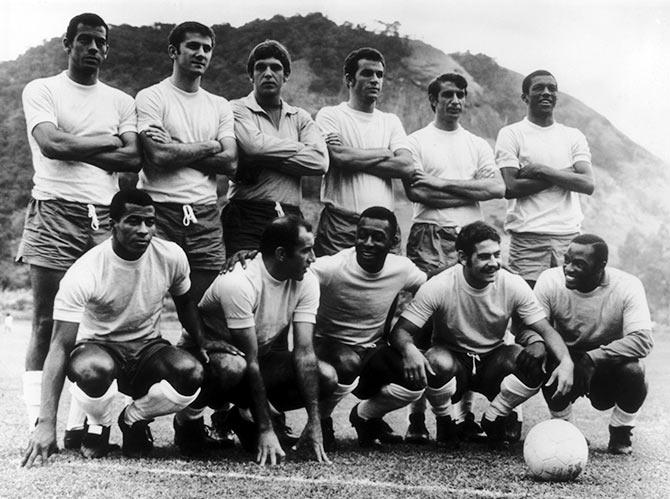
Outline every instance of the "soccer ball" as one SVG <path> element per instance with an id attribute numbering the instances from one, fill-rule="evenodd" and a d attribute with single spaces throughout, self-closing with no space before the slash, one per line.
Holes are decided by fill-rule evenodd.
<path id="1" fill-rule="evenodd" d="M 588 457 L 588 448 L 586 440 L 579 430 L 569 422 L 559 419 L 553 419 L 539 423 L 528 432 L 524 443 L 523 452 L 525 461 L 532 475 L 539 480 L 556 481 L 566 481 L 573 480 L 579 475 L 586 465 Z"/>

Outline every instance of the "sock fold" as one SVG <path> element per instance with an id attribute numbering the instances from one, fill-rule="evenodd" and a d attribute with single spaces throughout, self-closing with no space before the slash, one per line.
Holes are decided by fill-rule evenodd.
<path id="1" fill-rule="evenodd" d="M 70 391 L 72 398 L 86 415 L 89 425 L 111 426 L 113 419 L 111 410 L 114 399 L 118 392 L 117 381 L 113 380 L 105 393 L 99 397 L 92 397 L 88 395 L 79 387 L 77 383 L 70 384 Z"/>
<path id="2" fill-rule="evenodd" d="M 125 423 L 132 424 L 138 421 L 149 420 L 159 416 L 178 412 L 188 406 L 196 399 L 200 392 L 200 388 L 192 395 L 183 395 L 176 391 L 172 385 L 165 378 L 159 382 L 152 385 L 144 396 L 135 400 L 125 408 Z"/>
<path id="3" fill-rule="evenodd" d="M 384 386 L 378 394 L 367 400 L 362 401 L 359 405 L 357 411 L 359 416 L 365 420 L 382 417 L 387 413 L 405 406 L 414 401 L 420 398 L 424 391 L 423 389 L 415 391 L 408 389 L 397 384 L 392 383 Z"/>

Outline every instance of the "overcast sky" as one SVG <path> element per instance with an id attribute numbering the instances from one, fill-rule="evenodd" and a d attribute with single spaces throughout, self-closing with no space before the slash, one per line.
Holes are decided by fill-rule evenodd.
<path id="1" fill-rule="evenodd" d="M 217 0 L 100 0 L 96 2 L 76 0 L 2 0 L 0 7 L 0 61 L 11 60 L 44 40 L 63 35 L 70 17 L 89 10 L 98 13 L 110 24 L 144 25 L 159 22 L 175 23 L 187 20 L 196 20 L 208 24 L 228 23 L 238 26 L 256 18 L 269 18 L 276 14 L 287 16 L 320 11 L 338 24 L 347 21 L 377 29 L 376 20 L 401 22 L 401 33 L 426 42 L 446 52 L 466 51 L 486 53 L 508 68 L 524 74 L 542 67 L 556 74 L 560 89 L 579 99 L 605 116 L 631 138 L 670 162 L 670 126 L 666 118 L 670 115 L 670 2 L 666 0 L 429 0 L 247 0 L 234 2 Z"/>

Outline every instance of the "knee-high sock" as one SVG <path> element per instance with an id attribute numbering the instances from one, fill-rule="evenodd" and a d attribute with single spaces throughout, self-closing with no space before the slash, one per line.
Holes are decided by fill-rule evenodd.
<path id="1" fill-rule="evenodd" d="M 522 382 L 513 374 L 509 374 L 502 381 L 500 387 L 500 392 L 489 405 L 485 412 L 485 416 L 489 421 L 493 421 L 499 416 L 506 416 L 510 414 L 514 408 L 532 396 L 539 391 L 540 387 L 530 388 Z"/>
<path id="2" fill-rule="evenodd" d="M 463 395 L 461 399 L 457 402 L 453 403 L 452 408 L 452 417 L 456 423 L 460 423 L 464 421 L 467 414 L 472 412 L 472 408 L 474 396 L 474 392 L 467 390 Z"/>
<path id="3" fill-rule="evenodd" d="M 614 427 L 627 426 L 635 426 L 636 417 L 639 411 L 633 413 L 629 413 L 624 411 L 616 404 L 610 416 L 610 425 Z"/>
<path id="4" fill-rule="evenodd" d="M 138 421 L 147 420 L 160 416 L 177 412 L 186 407 L 196 399 L 200 392 L 200 387 L 193 395 L 183 395 L 177 392 L 167 380 L 164 379 L 159 382 L 151 386 L 146 394 L 142 397 L 133 401 L 125 410 L 125 423 L 132 424 Z"/>
<path id="5" fill-rule="evenodd" d="M 77 383 L 71 383 L 70 390 L 73 401 L 77 402 L 85 414 L 88 419 L 88 425 L 111 426 L 113 419 L 111 410 L 114 399 L 118 392 L 117 381 L 113 380 L 111 384 L 105 393 L 99 397 L 92 397 L 88 395 L 79 387 Z"/>
<path id="6" fill-rule="evenodd" d="M 424 390 L 413 391 L 399 385 L 392 383 L 383 387 L 378 394 L 367 400 L 362 401 L 359 405 L 357 411 L 359 416 L 365 420 L 382 417 L 387 413 L 405 406 L 421 397 Z"/>
<path id="7" fill-rule="evenodd" d="M 42 377 L 42 371 L 25 371 L 23 374 L 23 396 L 27 413 L 29 432 L 34 429 L 40 414 L 41 391 Z"/>
<path id="8" fill-rule="evenodd" d="M 410 414 L 414 414 L 418 413 L 421 414 L 425 413 L 426 407 L 426 398 L 425 394 L 423 395 L 409 405 L 410 410 Z"/>
<path id="9" fill-rule="evenodd" d="M 431 404 L 433 412 L 437 417 L 450 416 L 451 414 L 451 397 L 455 394 L 457 386 L 456 378 L 454 376 L 441 387 L 435 388 L 428 386 L 425 391 L 426 397 Z"/>
<path id="10" fill-rule="evenodd" d="M 351 384 L 347 385 L 338 383 L 334 392 L 327 399 L 320 401 L 320 417 L 323 418 L 330 417 L 334 409 L 338 403 L 354 390 L 358 382 L 358 377 Z"/>
<path id="11" fill-rule="evenodd" d="M 549 410 L 552 419 L 561 419 L 566 421 L 572 423 L 574 419 L 572 410 L 573 408 L 572 404 L 570 404 L 564 409 L 559 411 Z"/>
<path id="12" fill-rule="evenodd" d="M 66 430 L 71 430 L 80 429 L 84 428 L 86 417 L 85 413 L 77 401 L 72 396 L 70 399 L 70 403 L 67 422 L 66 425 Z M 72 389 L 72 383 L 70 389 Z"/>

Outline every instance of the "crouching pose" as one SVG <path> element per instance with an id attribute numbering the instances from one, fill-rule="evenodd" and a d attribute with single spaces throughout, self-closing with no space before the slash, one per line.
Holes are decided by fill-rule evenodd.
<path id="1" fill-rule="evenodd" d="M 582 395 L 588 396 L 594 408 L 601 410 L 613 409 L 609 425 L 610 437 L 608 451 L 617 454 L 628 454 L 632 452 L 631 433 L 637 414 L 647 396 L 647 385 L 642 358 L 649 354 L 653 345 L 651 332 L 652 324 L 643 286 L 636 277 L 606 265 L 608 260 L 608 246 L 599 236 L 584 234 L 573 238 L 565 254 L 563 268 L 550 269 L 543 272 L 537 282 L 535 292 L 550 321 L 566 342 L 575 366 L 575 382 L 572 390 L 565 396 L 552 396 L 556 387 L 546 386 L 543 392 L 553 418 L 571 419 L 572 402 Z"/>
<path id="2" fill-rule="evenodd" d="M 240 264 L 231 272 L 219 275 L 204 295 L 199 305 L 206 329 L 206 334 L 228 340 L 242 352 L 244 357 L 229 353 L 211 353 L 202 394 L 189 411 L 207 405 L 217 408 L 232 400 L 237 405 L 228 413 L 227 422 L 236 433 L 243 447 L 254 454 L 261 465 L 267 462 L 274 464 L 286 455 L 282 447 L 296 443 L 288 438 L 281 412 L 306 407 L 308 418 L 302 439 L 309 442 L 318 461 L 329 462 L 323 447 L 318 404 L 319 396 L 328 397 L 336 387 L 337 376 L 332 366 L 317 360 L 312 343 L 316 314 L 319 302 L 319 286 L 316 278 L 308 269 L 314 258 L 313 248 L 314 240 L 310 225 L 296 216 L 279 217 L 267 225 L 261 237 L 260 253 L 243 268 Z M 292 328 L 293 350 L 288 349 L 288 333 Z"/>
<path id="3" fill-rule="evenodd" d="M 521 278 L 500 268 L 500 237 L 494 228 L 482 222 L 475 222 L 463 227 L 456 240 L 459 263 L 436 276 L 421 287 L 413 301 L 402 314 L 390 337 L 392 347 L 386 355 L 391 364 L 381 365 L 380 371 L 371 375 L 418 388 L 426 387 L 426 394 L 436 414 L 437 428 L 436 444 L 441 447 L 452 447 L 458 444 L 456 425 L 450 414 L 452 398 L 457 402 L 466 390 L 481 392 L 491 401 L 483 416 L 481 425 L 494 447 L 520 438 L 520 425 L 512 415 L 512 409 L 539 391 L 543 378 L 542 365 L 546 355 L 545 342 L 559 362 L 549 381 L 558 381 L 558 394 L 567 394 L 572 384 L 573 365 L 565 345 L 558 334 L 550 326 L 531 289 Z M 533 331 L 520 340 L 527 346 L 505 345 L 503 341 L 506 326 L 514 313 Z M 431 346 L 423 356 L 412 339 L 432 316 L 434 323 L 434 331 Z M 382 412 L 389 406 L 380 404 L 384 395 L 397 399 L 399 394 L 394 393 L 394 384 L 390 384 L 368 401 Z M 364 419 L 367 413 L 367 407 L 357 413 Z"/>
<path id="4" fill-rule="evenodd" d="M 189 266 L 185 254 L 176 244 L 154 238 L 155 210 L 150 196 L 142 190 L 119 191 L 113 198 L 110 207 L 112 237 L 83 255 L 65 274 L 55 300 L 53 340 L 45 364 L 39 423 L 32 433 L 22 464 L 30 467 L 40 455 L 43 464 L 56 449 L 56 420 L 58 404 L 66 373 L 72 384 L 72 396 L 86 413 L 87 425 L 81 444 L 81 453 L 88 458 L 102 457 L 110 450 L 109 435 L 112 422 L 111 406 L 116 393 L 120 391 L 132 397 L 134 401 L 123 410 L 117 420 L 123 436 L 123 453 L 129 457 L 146 456 L 154 446 L 149 424 L 153 418 L 183 409 L 197 398 L 203 377 L 203 366 L 192 355 L 173 346 L 161 336 L 157 328 L 166 291 L 171 293 L 181 322 L 199 345 L 198 351 L 205 361 L 204 349 L 212 346 L 204 343 L 195 305 L 190 298 Z"/>

